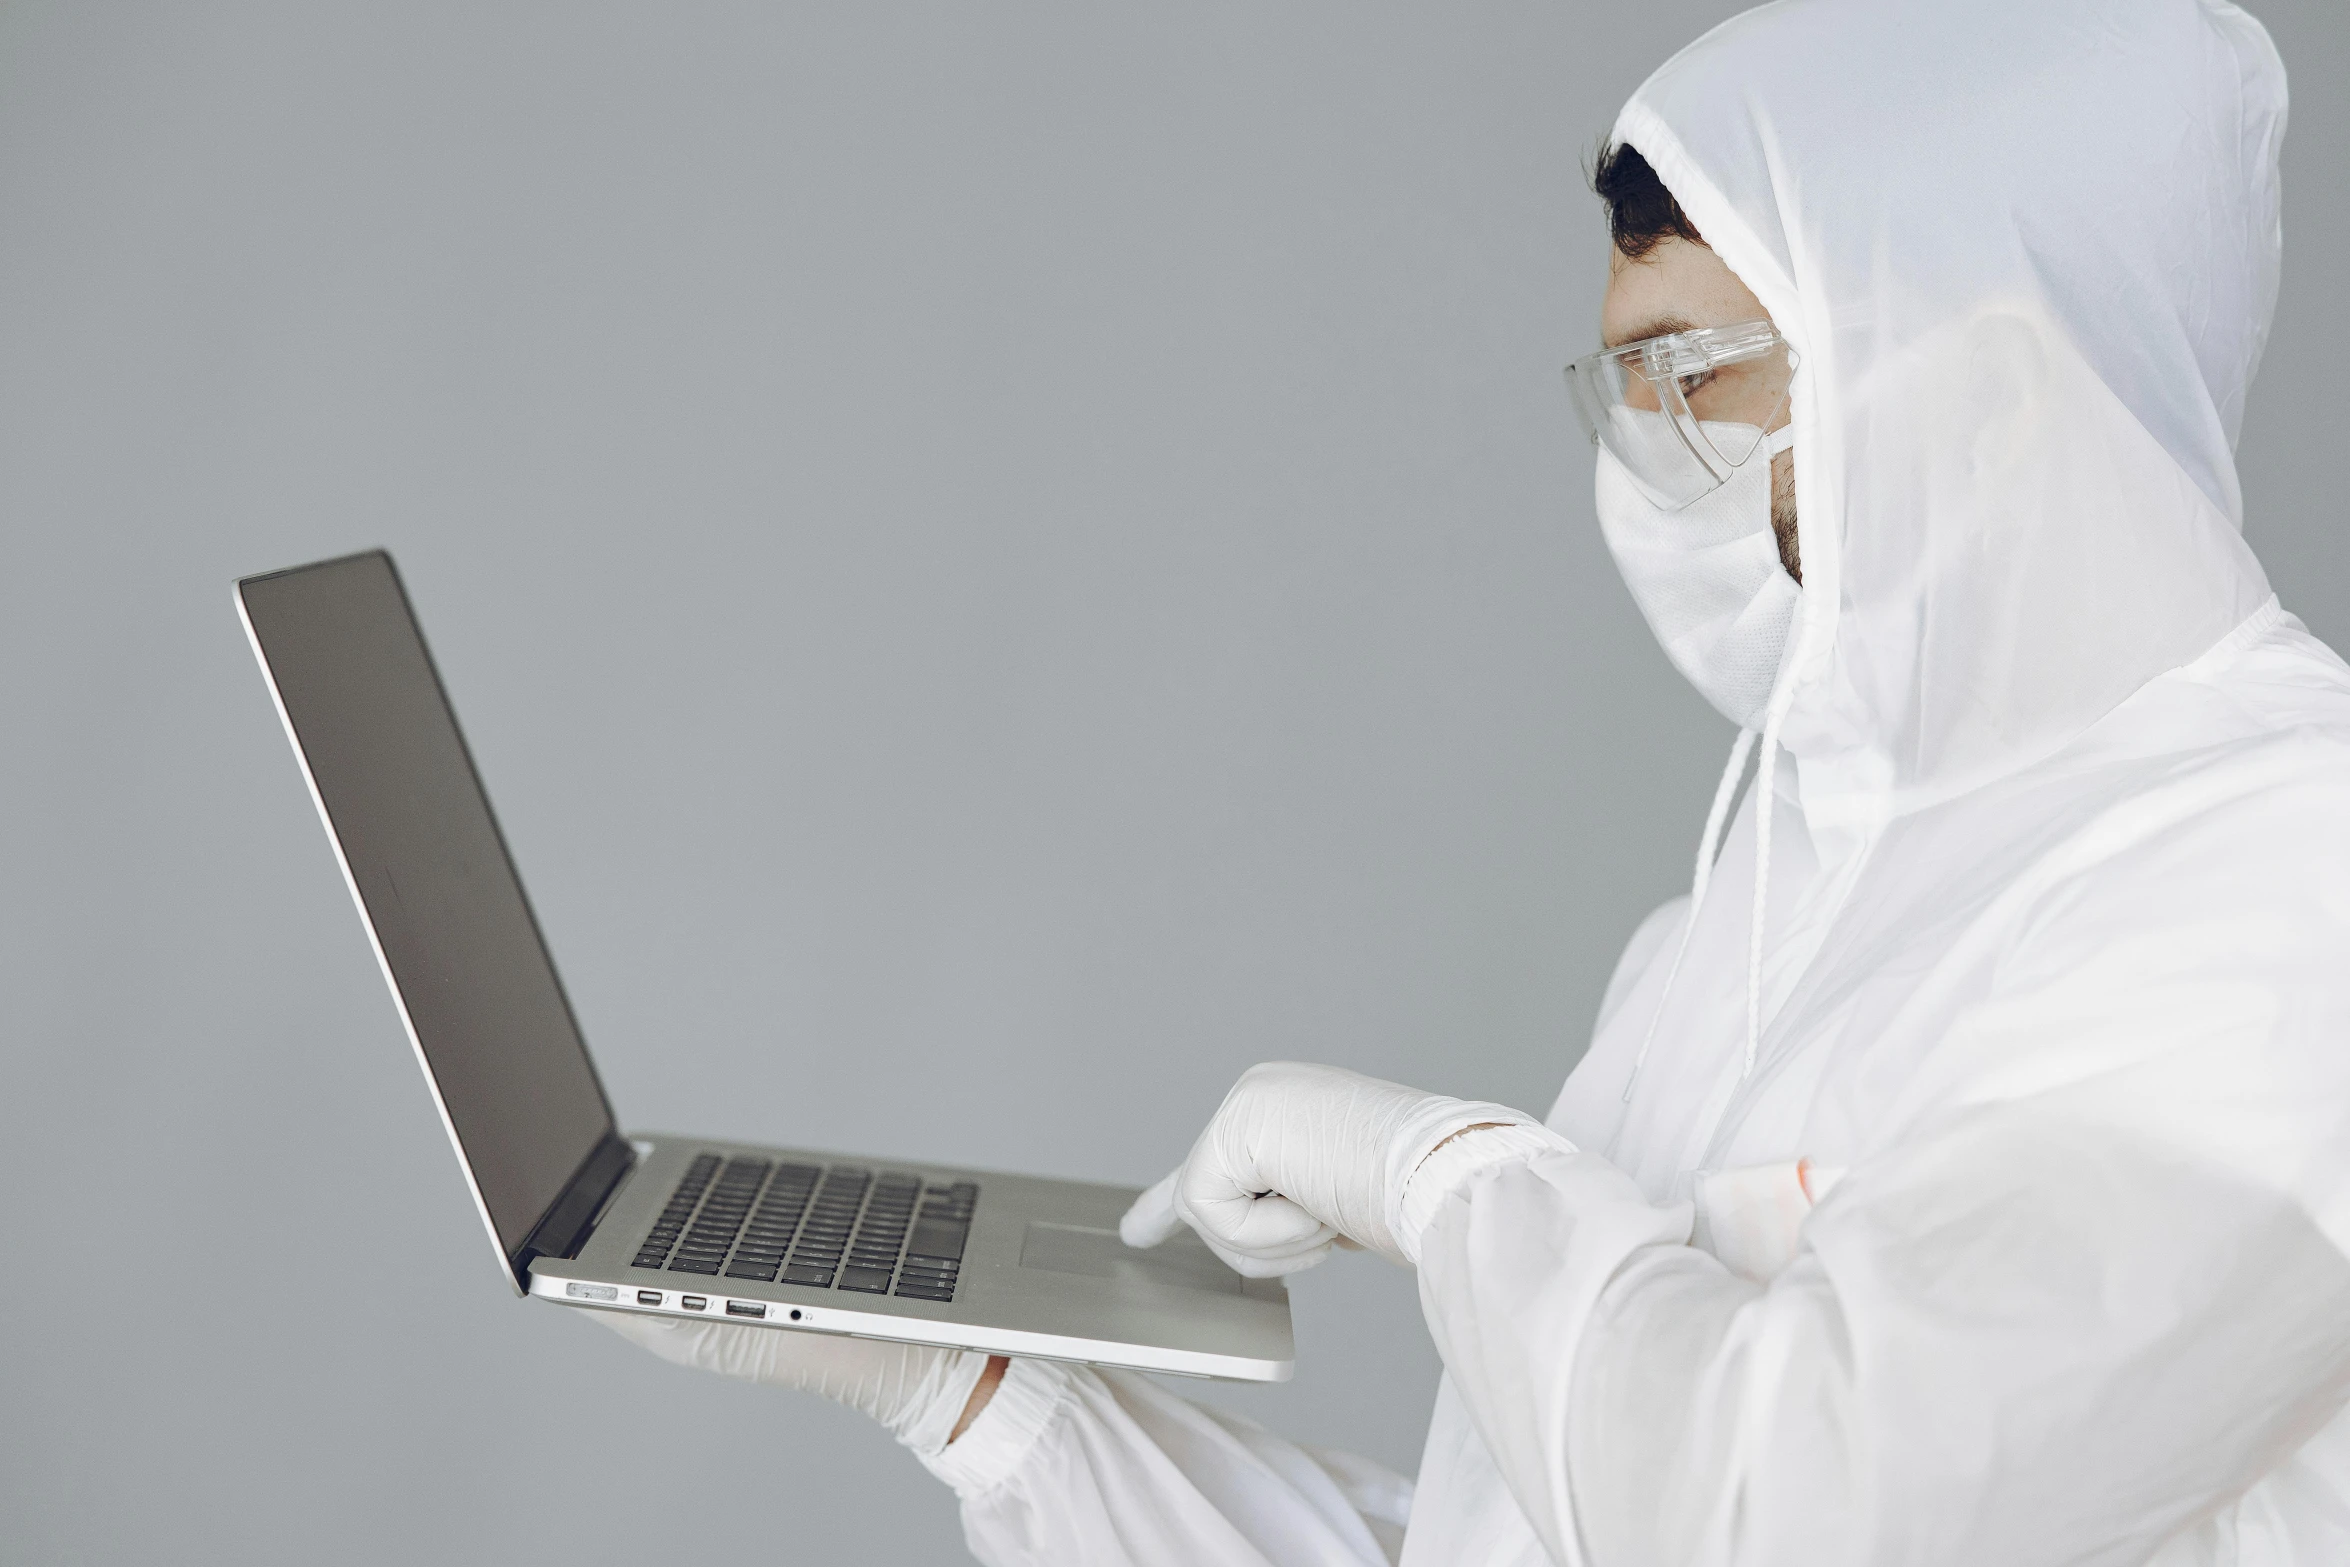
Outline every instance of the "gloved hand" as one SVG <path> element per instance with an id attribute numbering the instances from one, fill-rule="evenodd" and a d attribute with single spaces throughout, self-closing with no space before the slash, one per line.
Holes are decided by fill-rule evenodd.
<path id="1" fill-rule="evenodd" d="M 1279 1062 L 1253 1066 L 1233 1087 L 1181 1167 L 1144 1193 L 1121 1220 L 1121 1235 L 1130 1246 L 1156 1246 L 1188 1222 L 1227 1263 L 1246 1276 L 1267 1277 L 1298 1271 L 1324 1259 L 1333 1244 L 1347 1239 L 1408 1266 L 1416 1264 L 1419 1223 L 1405 1224 L 1399 1207 L 1412 1175 L 1433 1150 L 1472 1126 L 1540 1127 L 1532 1118 L 1502 1106 L 1434 1095 L 1329 1066 Z"/>
<path id="2" fill-rule="evenodd" d="M 594 1310 L 588 1313 L 623 1336 L 675 1364 L 816 1394 L 869 1415 L 915 1452 L 931 1457 L 945 1448 L 990 1358 L 984 1354 L 785 1329 L 754 1327 L 720 1321 L 695 1321 L 627 1312 Z"/>

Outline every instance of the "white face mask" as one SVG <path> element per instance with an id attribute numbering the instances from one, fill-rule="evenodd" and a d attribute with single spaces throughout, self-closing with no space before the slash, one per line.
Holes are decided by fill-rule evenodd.
<path id="1" fill-rule="evenodd" d="M 1604 537 L 1639 608 L 1673 663 L 1709 702 L 1743 729 L 1758 727 L 1784 657 L 1801 590 L 1781 564 L 1771 520 L 1771 457 L 1792 445 L 1793 424 L 1771 434 L 1723 485 L 1678 511 L 1666 511 L 1645 496 L 1619 462 L 1603 447 L 1599 449 L 1595 500 Z M 1640 438 L 1677 440 L 1664 413 L 1619 409 L 1618 417 L 1641 421 Z M 1750 444 L 1756 431 L 1723 428 L 1723 437 L 1743 434 Z"/>

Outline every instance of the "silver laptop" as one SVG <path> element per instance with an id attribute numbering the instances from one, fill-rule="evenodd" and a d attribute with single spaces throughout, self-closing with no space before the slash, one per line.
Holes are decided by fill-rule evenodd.
<path id="1" fill-rule="evenodd" d="M 517 1293 L 575 1306 L 809 1330 L 1251 1381 L 1285 1381 L 1294 1363 L 1288 1299 L 1278 1280 L 1243 1280 L 1188 1234 L 1151 1251 L 1128 1250 L 1115 1233 L 1133 1188 L 969 1170 L 908 1158 L 860 1156 L 619 1130 L 390 557 L 378 550 L 239 581 L 238 608 L 505 1276 Z"/>

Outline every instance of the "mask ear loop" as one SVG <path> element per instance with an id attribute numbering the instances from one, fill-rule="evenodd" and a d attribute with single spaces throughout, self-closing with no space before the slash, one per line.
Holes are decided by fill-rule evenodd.
<path id="1" fill-rule="evenodd" d="M 1683 963 L 1708 888 L 1731 803 L 1756 740 L 1755 731 L 1741 729 L 1735 742 L 1727 765 L 1718 784 L 1701 837 L 1690 895 L 1690 908 L 1657 1001 L 1622 1094 L 1622 1102 L 1630 1102 L 1661 1021 L 1661 1017 Z"/>

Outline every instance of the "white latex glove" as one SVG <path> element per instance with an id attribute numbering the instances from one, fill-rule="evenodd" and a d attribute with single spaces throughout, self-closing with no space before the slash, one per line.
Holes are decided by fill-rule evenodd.
<path id="1" fill-rule="evenodd" d="M 1130 1246 L 1156 1246 L 1187 1222 L 1225 1262 L 1246 1276 L 1263 1277 L 1295 1272 L 1323 1260 L 1334 1243 L 1347 1239 L 1408 1266 L 1416 1264 L 1419 1223 L 1406 1223 L 1400 1206 L 1411 1177 L 1433 1150 L 1472 1126 L 1543 1129 L 1533 1119 L 1503 1106 L 1438 1096 L 1329 1066 L 1277 1061 L 1253 1067 L 1237 1081 L 1180 1168 L 1145 1192 L 1122 1219 L 1121 1235 Z"/>
<path id="2" fill-rule="evenodd" d="M 893 1343 L 801 1330 L 755 1327 L 718 1321 L 695 1321 L 627 1312 L 594 1310 L 588 1313 L 628 1339 L 675 1364 L 819 1395 L 873 1417 L 906 1446 L 929 1457 L 944 1449 L 989 1358 L 986 1354 Z"/>

